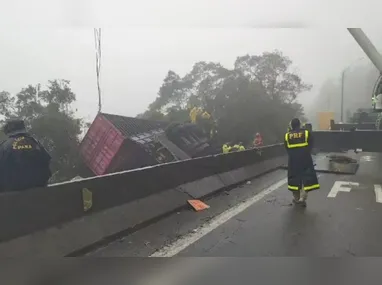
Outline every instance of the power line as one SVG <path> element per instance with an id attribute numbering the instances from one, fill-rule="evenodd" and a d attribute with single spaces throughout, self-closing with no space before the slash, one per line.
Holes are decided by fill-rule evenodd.
<path id="1" fill-rule="evenodd" d="M 97 78 L 98 98 L 98 112 L 101 112 L 102 106 L 102 100 L 100 82 L 101 60 L 101 28 L 94 28 L 95 47 L 96 51 L 96 74 Z"/>

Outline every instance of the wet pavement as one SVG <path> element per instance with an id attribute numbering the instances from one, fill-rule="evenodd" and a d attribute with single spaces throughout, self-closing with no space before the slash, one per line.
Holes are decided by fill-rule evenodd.
<path id="1" fill-rule="evenodd" d="M 233 256 L 237 257 L 252 256 L 382 256 L 381 240 L 382 236 L 382 204 L 377 202 L 374 185 L 382 184 L 382 179 L 379 155 L 365 154 L 356 155 L 360 162 L 360 168 L 355 176 L 344 175 L 322 174 L 320 178 L 321 189 L 309 194 L 308 207 L 304 208 L 299 206 L 285 207 L 289 202 L 292 196 L 283 187 L 273 192 L 263 201 L 255 204 L 248 209 L 187 248 L 178 255 L 183 256 Z"/>
<path id="2" fill-rule="evenodd" d="M 382 159 L 380 154 L 359 153 L 352 156 L 360 161 L 360 167 L 355 175 L 321 174 L 319 178 L 321 189 L 310 193 L 307 208 L 291 205 L 291 193 L 286 190 L 286 185 L 281 186 L 209 232 L 193 239 L 188 246 L 177 254 L 177 256 L 198 257 L 251 257 L 266 256 L 289 257 L 295 256 L 320 257 L 345 256 L 382 256 L 382 187 L 377 185 L 382 185 Z M 197 233 L 199 228 L 208 223 L 232 207 L 262 193 L 261 191 L 285 178 L 285 171 L 277 171 L 227 193 L 212 198 L 206 201 L 212 208 L 198 214 L 190 210 L 179 213 L 111 245 L 91 254 L 93 256 L 148 256 L 165 245 L 170 246 L 178 240 Z"/>

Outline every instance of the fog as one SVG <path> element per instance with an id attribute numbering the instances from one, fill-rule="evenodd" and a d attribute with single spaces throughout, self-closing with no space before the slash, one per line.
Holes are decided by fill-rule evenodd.
<path id="1" fill-rule="evenodd" d="M 343 91 L 343 107 L 342 121 L 348 122 L 353 113 L 360 109 L 372 109 L 372 99 L 371 99 L 374 87 L 379 75 L 379 73 L 372 63 L 371 64 L 367 58 L 361 58 L 344 69 L 343 76 L 343 90 L 342 89 L 342 74 L 327 79 L 321 86 L 317 94 L 314 94 L 313 103 L 311 104 L 306 104 L 305 110 L 313 124 L 317 123 L 317 118 L 315 115 L 315 110 L 324 111 L 330 111 L 335 112 L 335 121 L 341 121 L 341 92 Z"/>
<path id="2" fill-rule="evenodd" d="M 372 18 L 377 18 L 379 9 L 370 9 L 366 1 L 358 1 L 345 9 L 358 13 L 352 17 L 343 9 L 344 1 L 337 1 L 328 8 L 328 1 L 305 3 L 311 1 L 277 1 L 271 4 L 266 1 L 247 1 L 243 0 L 229 1 L 147 1 L 141 4 L 130 1 L 121 2 L 111 1 L 83 1 L 76 5 L 72 2 L 54 1 L 40 1 L 35 5 L 26 5 L 21 11 L 18 0 L 8 4 L 12 12 L 0 11 L 2 23 L 11 23 L 10 28 L 2 28 L 0 32 L 0 89 L 15 93 L 28 84 L 45 84 L 49 79 L 61 78 L 70 80 L 73 90 L 77 95 L 77 115 L 91 121 L 97 113 L 97 96 L 93 26 L 102 26 L 102 54 L 101 85 L 103 97 L 103 111 L 129 116 L 134 116 L 144 111 L 156 96 L 163 79 L 170 68 L 182 76 L 198 61 L 215 61 L 231 68 L 236 57 L 245 54 L 257 54 L 278 49 L 293 60 L 294 66 L 304 81 L 313 84 L 313 89 L 308 93 L 300 95 L 298 99 L 305 107 L 309 118 L 326 105 L 316 103 L 324 101 L 325 94 L 320 93 L 323 83 L 330 79 L 338 83 L 343 69 L 352 64 L 365 55 L 344 27 L 352 23 L 363 24 L 364 30 L 378 48 L 382 49 L 382 35 L 376 25 L 367 21 Z M 359 104 L 352 97 L 362 96 L 362 102 L 370 101 L 368 91 L 348 92 L 354 88 L 347 85 L 345 95 L 349 104 Z M 306 26 L 306 28 L 255 28 L 266 26 Z M 330 97 L 333 103 L 339 98 L 340 94 L 333 91 Z M 338 104 L 332 103 L 328 108 L 339 113 Z M 31 16 L 31 22 L 26 21 L 25 15 Z M 43 13 L 41 6 L 48 10 Z M 347 83 L 352 81 L 350 74 Z M 368 64 L 367 58 L 362 64 Z"/>

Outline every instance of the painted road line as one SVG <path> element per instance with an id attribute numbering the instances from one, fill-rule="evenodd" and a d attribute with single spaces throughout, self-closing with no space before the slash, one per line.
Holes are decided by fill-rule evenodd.
<path id="1" fill-rule="evenodd" d="M 355 182 L 343 181 L 335 181 L 334 186 L 333 184 L 332 188 L 327 196 L 329 198 L 333 198 L 337 196 L 338 192 L 350 192 L 352 187 L 356 187 L 359 186 L 359 183 Z"/>
<path id="2" fill-rule="evenodd" d="M 174 242 L 172 245 L 166 246 L 153 254 L 149 257 L 171 257 L 176 255 L 200 239 L 217 228 L 245 210 L 268 195 L 281 187 L 287 183 L 287 179 L 283 179 L 267 188 L 262 191 L 254 196 L 235 206 L 225 211 L 219 215 L 214 218 L 210 221 L 196 229 L 196 231 L 190 234 L 188 234 Z"/>
<path id="3" fill-rule="evenodd" d="M 382 203 L 382 189 L 381 185 L 374 185 L 374 190 L 376 198 L 376 202 L 378 203 Z"/>

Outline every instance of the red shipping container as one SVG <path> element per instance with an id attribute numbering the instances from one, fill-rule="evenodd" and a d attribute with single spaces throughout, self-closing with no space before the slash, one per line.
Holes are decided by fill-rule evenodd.
<path id="1" fill-rule="evenodd" d="M 96 175 L 101 175 L 113 172 L 118 171 L 151 165 L 156 163 L 155 159 L 146 151 L 144 145 L 151 141 L 155 133 L 161 133 L 168 123 L 158 122 L 109 114 L 99 113 L 95 119 L 84 138 L 80 146 L 80 152 L 86 165 Z"/>
<path id="2" fill-rule="evenodd" d="M 124 137 L 118 129 L 112 124 L 101 114 L 99 114 L 94 121 L 87 133 L 80 146 L 80 151 L 85 163 L 95 175 L 100 175 L 105 174 L 109 165 L 114 157 L 118 152 L 124 140 Z"/>

